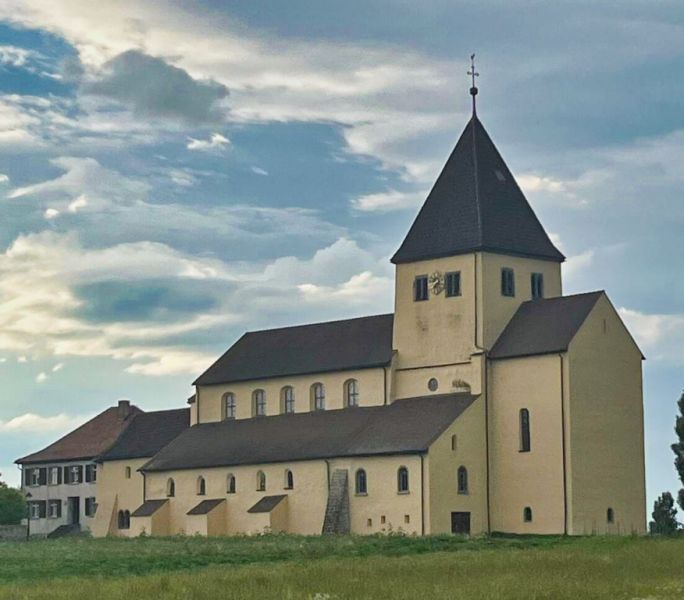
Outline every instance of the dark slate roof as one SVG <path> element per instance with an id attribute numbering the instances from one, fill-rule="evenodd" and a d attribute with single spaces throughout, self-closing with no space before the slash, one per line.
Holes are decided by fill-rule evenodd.
<path id="1" fill-rule="evenodd" d="M 98 461 L 107 461 L 151 457 L 189 426 L 190 414 L 189 408 L 169 410 L 156 411 L 137 414 L 128 428 L 123 432 L 112 446 L 98 457 Z"/>
<path id="2" fill-rule="evenodd" d="M 220 499 L 209 499 L 203 500 L 189 511 L 185 514 L 190 515 L 206 515 L 222 503 L 225 502 L 225 497 Z"/>
<path id="3" fill-rule="evenodd" d="M 339 457 L 417 453 L 426 451 L 430 445 L 476 398 L 468 394 L 445 394 L 418 398 L 398 400 L 388 406 L 361 407 L 232 420 L 195 425 L 185 431 L 142 467 L 141 471 L 160 471 L 281 462 Z"/>
<path id="4" fill-rule="evenodd" d="M 133 517 L 147 517 L 151 516 L 166 503 L 169 499 L 158 499 L 154 500 L 147 500 L 130 515 Z"/>
<path id="5" fill-rule="evenodd" d="M 392 354 L 392 336 L 393 314 L 386 314 L 338 321 L 304 325 L 246 333 L 237 342 L 193 383 L 200 385 L 215 384 L 268 378 L 383 366 L 390 362 Z"/>
<path id="6" fill-rule="evenodd" d="M 250 513 L 267 513 L 272 511 L 281 501 L 287 497 L 287 495 L 273 495 L 269 496 L 264 496 L 246 512 Z"/>
<path id="7" fill-rule="evenodd" d="M 119 407 L 112 407 L 107 409 L 76 429 L 42 450 L 16 460 L 17 464 L 31 464 L 47 462 L 84 460 L 93 459 L 111 447 L 130 424 L 134 421 L 134 417 L 142 412 L 135 406 L 130 406 L 127 410 Z"/>
<path id="8" fill-rule="evenodd" d="M 395 264 L 455 255 L 479 250 L 526 256 L 562 262 L 565 258 L 552 243 L 495 146 L 479 120 L 474 115 L 467 125 L 402 244 L 391 260 Z"/>
<path id="9" fill-rule="evenodd" d="M 589 293 L 523 302 L 499 337 L 489 353 L 490 358 L 498 359 L 561 352 L 566 351 L 573 338 L 598 300 L 604 292 L 599 291 Z"/>

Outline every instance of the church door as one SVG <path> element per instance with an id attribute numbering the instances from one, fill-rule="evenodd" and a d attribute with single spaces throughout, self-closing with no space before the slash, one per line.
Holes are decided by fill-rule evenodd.
<path id="1" fill-rule="evenodd" d="M 457 534 L 470 534 L 470 512 L 451 512 L 451 529 L 452 533 Z"/>

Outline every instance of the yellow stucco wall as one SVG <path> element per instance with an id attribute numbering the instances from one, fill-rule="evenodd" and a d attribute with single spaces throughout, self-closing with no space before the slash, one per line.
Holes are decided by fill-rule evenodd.
<path id="1" fill-rule="evenodd" d="M 491 530 L 512 533 L 533 533 L 546 534 L 563 533 L 565 528 L 561 393 L 561 357 L 557 355 L 540 356 L 490 361 L 488 374 L 489 414 L 490 500 Z M 526 407 L 530 414 L 531 452 L 520 452 L 520 411 Z M 532 508 L 533 522 L 523 522 L 523 511 L 526 506 Z"/>
<path id="2" fill-rule="evenodd" d="M 485 416 L 484 398 L 478 398 L 465 412 L 448 427 L 430 447 L 427 457 L 429 476 L 427 496 L 429 500 L 429 525 L 425 533 L 438 534 L 451 532 L 451 512 L 470 512 L 471 534 L 487 532 Z M 468 494 L 459 494 L 457 486 L 457 471 L 460 466 L 465 466 L 468 473 Z M 455 448 L 452 450 L 452 439 L 455 435 Z"/>
<path id="3" fill-rule="evenodd" d="M 478 252 L 478 303 L 481 307 L 478 319 L 478 343 L 489 350 L 521 303 L 531 299 L 531 273 L 542 273 L 544 277 L 544 298 L 560 296 L 562 292 L 560 263 L 549 261 L 495 254 Z M 514 270 L 515 282 L 515 297 L 507 297 L 501 294 L 501 268 L 510 268 Z"/>
<path id="4" fill-rule="evenodd" d="M 570 398 L 569 409 L 569 423 L 572 503 L 571 522 L 572 533 L 644 533 L 646 526 L 643 415 L 641 354 L 608 299 L 602 296 L 570 345 L 568 381 Z M 615 523 L 607 523 L 607 511 L 609 507 L 614 509 Z"/>
<path id="5" fill-rule="evenodd" d="M 227 392 L 234 392 L 236 400 L 236 419 L 248 418 L 253 416 L 252 394 L 255 389 L 265 390 L 266 406 L 266 415 L 281 414 L 281 391 L 284 386 L 292 386 L 294 390 L 295 412 L 308 412 L 311 408 L 311 400 L 310 387 L 318 381 L 325 386 L 325 405 L 327 409 L 344 408 L 344 383 L 350 379 L 357 379 L 359 386 L 359 406 L 381 405 L 385 403 L 386 384 L 386 374 L 383 368 L 345 371 L 268 379 L 207 386 L 198 386 L 199 406 L 199 416 L 202 423 L 217 421 L 223 418 L 222 396 Z"/>

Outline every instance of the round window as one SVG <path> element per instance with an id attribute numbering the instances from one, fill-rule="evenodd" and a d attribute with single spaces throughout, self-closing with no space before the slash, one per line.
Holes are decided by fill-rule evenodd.
<path id="1" fill-rule="evenodd" d="M 428 389 L 433 392 L 437 390 L 438 388 L 438 380 L 435 378 L 430 378 L 428 382 Z"/>

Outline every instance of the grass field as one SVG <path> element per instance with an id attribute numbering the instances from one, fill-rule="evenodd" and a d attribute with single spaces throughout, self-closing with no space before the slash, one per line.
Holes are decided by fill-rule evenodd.
<path id="1" fill-rule="evenodd" d="M 684 598 L 684 539 L 628 538 L 544 538 L 540 537 L 463 539 L 452 537 L 304 537 L 275 535 L 253 538 L 73 539 L 0 544 L 0 598 L 78 600 L 137 599 L 301 598 L 320 600 L 362 598 L 573 599 L 584 598 L 644 600 Z"/>

